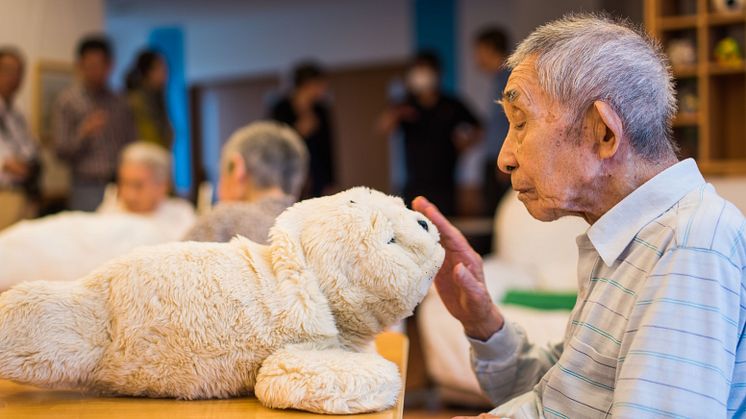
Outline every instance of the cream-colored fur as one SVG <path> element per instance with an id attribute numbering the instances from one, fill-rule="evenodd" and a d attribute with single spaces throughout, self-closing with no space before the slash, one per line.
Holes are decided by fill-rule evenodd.
<path id="1" fill-rule="evenodd" d="M 411 313 L 425 294 L 445 255 L 436 228 L 420 215 L 407 209 L 401 200 L 364 188 L 355 188 L 333 196 L 300 202 L 282 214 L 271 232 L 270 246 L 262 246 L 239 237 L 228 243 L 177 243 L 141 248 L 112 261 L 79 280 L 71 283 L 34 282 L 21 284 L 0 295 L 0 378 L 47 387 L 74 387 L 112 394 L 189 399 L 223 398 L 254 393 L 266 406 L 326 413 L 356 413 L 386 409 L 395 402 L 401 383 L 396 367 L 368 349 L 375 335 Z"/>

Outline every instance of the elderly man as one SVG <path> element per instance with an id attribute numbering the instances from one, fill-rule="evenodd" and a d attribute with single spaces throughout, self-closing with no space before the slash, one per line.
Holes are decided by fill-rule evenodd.
<path id="1" fill-rule="evenodd" d="M 445 306 L 461 322 L 471 342 L 473 368 L 485 393 L 499 406 L 491 414 L 500 417 L 530 418 L 539 417 L 740 417 L 746 408 L 746 347 L 740 346 L 746 319 L 744 272 L 746 265 L 745 217 L 704 181 L 693 159 L 678 162 L 670 128 L 675 109 L 674 89 L 667 64 L 657 45 L 626 25 L 595 16 L 570 16 L 540 27 L 517 47 L 507 64 L 513 69 L 502 98 L 511 127 L 497 161 L 500 170 L 510 174 L 520 199 L 534 218 L 549 221 L 568 215 L 584 217 L 592 226 L 577 241 L 580 254 L 578 270 L 579 295 L 561 344 L 544 348 L 530 344 L 519 326 L 506 321 L 489 297 L 483 281 L 482 261 L 456 229 L 425 198 L 416 199 L 413 206 L 431 219 L 440 229 L 447 259 L 435 282 Z"/>
<path id="2" fill-rule="evenodd" d="M 259 243 L 266 244 L 269 232 L 277 216 L 296 201 L 305 180 L 309 158 L 307 149 L 300 136 L 288 126 L 272 122 L 256 122 L 240 129 L 233 134 L 222 149 L 221 170 L 218 192 L 220 201 L 212 211 L 200 218 L 190 232 L 186 234 L 185 240 L 226 242 L 238 234 Z"/>

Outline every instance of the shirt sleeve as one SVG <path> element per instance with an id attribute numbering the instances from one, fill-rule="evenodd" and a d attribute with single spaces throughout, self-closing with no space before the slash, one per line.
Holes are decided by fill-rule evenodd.
<path id="1" fill-rule="evenodd" d="M 563 343 L 542 347 L 531 344 L 528 340 L 524 331 L 520 326 L 506 321 L 502 329 L 484 342 L 470 338 L 472 367 L 476 375 L 481 388 L 487 396 L 496 406 L 521 394 L 529 392 L 558 360 L 564 347 Z"/>
<path id="2" fill-rule="evenodd" d="M 667 250 L 648 277 L 645 286 L 637 297 L 630 316 L 620 355 L 612 410 L 614 418 L 673 417 L 727 417 L 727 405 L 740 331 L 739 322 L 741 283 L 741 271 L 727 257 L 708 249 L 678 247 Z"/>
<path id="3" fill-rule="evenodd" d="M 31 132 L 25 117 L 20 114 L 16 114 L 16 118 L 22 137 L 21 143 L 23 156 L 21 157 L 27 161 L 36 161 L 39 156 L 39 144 Z"/>
<path id="4" fill-rule="evenodd" d="M 75 159 L 81 152 L 86 144 L 86 138 L 78 136 L 78 123 L 73 116 L 69 107 L 65 101 L 58 101 L 53 108 L 51 118 L 51 128 L 54 146 L 58 155 L 62 160 L 71 161 Z"/>
<path id="5" fill-rule="evenodd" d="M 458 119 L 459 123 L 465 123 L 473 126 L 481 129 L 481 124 L 479 120 L 467 105 L 461 101 L 457 101 Z"/>
<path id="6" fill-rule="evenodd" d="M 121 102 L 122 128 L 125 132 L 123 138 L 126 145 L 133 142 L 147 140 L 144 138 L 140 138 L 134 112 L 130 108 L 125 100 L 121 100 Z M 159 144 L 163 146 L 163 143 L 156 143 Z"/>
<path id="7" fill-rule="evenodd" d="M 269 117 L 274 120 L 280 122 L 284 123 L 288 125 L 293 126 L 296 118 L 292 109 L 292 105 L 289 104 L 288 101 L 283 99 L 276 103 L 272 106 Z"/>

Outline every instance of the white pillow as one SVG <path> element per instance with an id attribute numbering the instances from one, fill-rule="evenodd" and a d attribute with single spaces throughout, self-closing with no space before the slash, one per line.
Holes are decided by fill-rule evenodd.
<path id="1" fill-rule="evenodd" d="M 529 214 L 524 205 L 517 198 L 517 193 L 511 190 L 502 200 L 496 215 L 495 224 L 494 254 L 502 261 L 515 265 L 536 279 L 535 289 L 551 291 L 568 291 L 577 290 L 577 269 L 578 255 L 576 238 L 587 230 L 588 224 L 580 217 L 565 217 L 553 222 L 542 222 L 535 219 Z"/>

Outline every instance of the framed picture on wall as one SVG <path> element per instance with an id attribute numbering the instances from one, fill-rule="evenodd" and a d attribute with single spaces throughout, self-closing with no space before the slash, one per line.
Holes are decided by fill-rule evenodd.
<path id="1" fill-rule="evenodd" d="M 70 63 L 55 61 L 39 61 L 36 67 L 34 84 L 35 88 L 34 95 L 33 118 L 35 131 L 42 145 L 47 146 L 51 145 L 51 116 L 52 108 L 59 94 L 63 91 L 75 81 L 75 77 L 74 66 Z"/>

